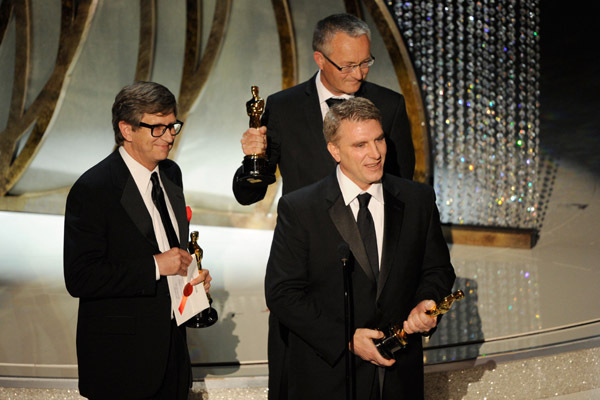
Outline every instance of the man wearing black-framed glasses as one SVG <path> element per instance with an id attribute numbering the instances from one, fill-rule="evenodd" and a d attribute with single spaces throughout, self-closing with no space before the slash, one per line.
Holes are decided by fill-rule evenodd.
<path id="1" fill-rule="evenodd" d="M 260 129 L 250 128 L 242 136 L 242 148 L 245 155 L 266 153 L 271 171 L 279 167 L 282 179 L 282 192 L 285 194 L 315 182 L 328 175 L 335 167 L 335 163 L 327 151 L 322 132 L 324 116 L 332 104 L 354 96 L 368 98 L 383 112 L 382 124 L 389 151 L 386 172 L 409 179 L 413 177 L 415 158 L 409 122 L 403 96 L 391 90 L 366 81 L 369 70 L 374 66 L 375 58 L 371 53 L 371 34 L 368 25 L 363 21 L 349 14 L 334 14 L 318 22 L 313 35 L 313 58 L 319 70 L 311 79 L 298 85 L 274 94 L 268 97 Z M 262 183 L 249 185 L 242 179 L 237 179 L 243 174 L 240 167 L 233 178 L 233 191 L 238 203 L 245 205 L 252 204 L 263 199 L 268 186 Z"/>
<path id="2" fill-rule="evenodd" d="M 168 131 L 174 136 L 179 134 L 183 125 L 183 121 L 176 120 L 176 122 L 165 125 L 163 124 L 157 124 L 151 125 L 146 123 L 140 122 L 138 125 L 141 127 L 149 128 L 151 136 L 156 137 L 160 137 L 164 135 Z"/>
<path id="3" fill-rule="evenodd" d="M 352 64 L 341 66 L 339 66 L 324 54 L 321 55 L 336 68 L 341 74 L 345 75 L 349 74 L 353 72 L 358 68 L 362 70 L 367 71 L 374 63 L 375 59 L 372 55 L 367 59 L 357 64 Z"/>
<path id="4" fill-rule="evenodd" d="M 181 169 L 167 157 L 184 123 L 176 119 L 177 107 L 174 95 L 164 86 L 151 82 L 137 82 L 123 88 L 116 97 L 112 110 L 112 120 L 117 150 L 82 175 L 73 186 L 68 195 L 65 214 L 64 253 L 64 275 L 67 289 L 72 296 L 80 299 L 77 326 L 77 346 L 79 389 L 83 396 L 93 399 L 127 398 L 132 399 L 187 399 L 191 382 L 191 366 L 186 340 L 185 324 L 178 327 L 172 313 L 180 306 L 171 301 L 170 289 L 174 275 L 186 276 L 193 257 L 186 251 L 189 226 L 183 190 Z M 203 269 L 198 277 L 190 282 L 192 286 L 204 282 L 204 290 L 209 291 L 211 278 L 207 270 Z"/>

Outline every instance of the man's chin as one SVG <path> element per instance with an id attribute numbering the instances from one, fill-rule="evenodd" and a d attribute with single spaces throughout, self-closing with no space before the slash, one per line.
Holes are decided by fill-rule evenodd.
<path id="1" fill-rule="evenodd" d="M 347 94 L 352 95 L 357 92 L 360 88 L 362 82 L 358 82 L 357 84 L 352 85 L 348 85 L 345 91 L 343 91 Z"/>
<path id="2" fill-rule="evenodd" d="M 375 175 L 374 178 L 374 183 L 378 183 L 381 182 L 383 175 L 383 171 L 381 171 L 381 172 Z"/>
<path id="3" fill-rule="evenodd" d="M 164 151 L 166 152 L 161 152 L 161 153 L 156 155 L 156 161 L 159 162 L 164 160 L 168 158 L 169 152 L 170 151 Z"/>

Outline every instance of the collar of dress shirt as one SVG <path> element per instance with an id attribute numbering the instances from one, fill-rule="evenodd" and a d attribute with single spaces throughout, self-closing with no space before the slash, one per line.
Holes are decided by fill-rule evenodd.
<path id="1" fill-rule="evenodd" d="M 341 98 L 348 99 L 355 96 L 346 94 L 339 96 L 332 93 L 324 86 L 320 78 L 321 74 L 320 70 L 315 77 L 316 81 L 316 85 L 319 98 L 319 104 L 323 107 L 324 103 L 328 110 L 328 106 L 326 104 L 326 100 L 333 97 L 337 98 Z"/>
<path id="2" fill-rule="evenodd" d="M 145 167 L 138 162 L 121 146 L 119 148 L 119 152 L 124 161 L 128 168 L 135 182 L 138 189 L 142 195 L 146 194 L 147 190 L 149 190 L 150 177 L 153 172 L 159 172 L 158 165 L 156 166 L 154 170 L 150 171 Z M 159 182 L 160 180 L 160 173 L 159 175 Z"/>
<path id="3" fill-rule="evenodd" d="M 371 185 L 365 192 L 359 187 L 342 172 L 339 163 L 336 168 L 336 175 L 344 201 L 345 205 L 349 205 L 359 194 L 366 192 L 371 194 L 372 198 L 376 200 L 383 206 L 384 202 L 382 184 L 378 183 L 371 184 Z"/>

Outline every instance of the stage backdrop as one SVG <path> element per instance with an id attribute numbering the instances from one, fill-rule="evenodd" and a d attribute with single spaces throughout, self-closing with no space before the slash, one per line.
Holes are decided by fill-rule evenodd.
<path id="1" fill-rule="evenodd" d="M 535 228 L 538 205 L 537 180 L 537 1 L 433 1 L 401 2 L 324 0 L 254 1 L 82 0 L 78 2 L 34 0 L 28 2 L 1 0 L 0 5 L 0 206 L 4 247 L 0 259 L 1 319 L 0 375 L 75 376 L 74 338 L 77 302 L 66 294 L 62 280 L 62 224 L 66 194 L 75 180 L 114 149 L 110 109 L 117 91 L 136 80 L 153 80 L 168 86 L 178 97 L 184 128 L 171 155 L 183 169 L 186 200 L 193 210 L 193 228 L 201 231 L 200 242 L 205 252 L 205 264 L 214 276 L 213 295 L 222 319 L 216 326 L 190 335 L 190 347 L 195 364 L 265 365 L 267 312 L 262 293 L 262 282 L 275 216 L 279 188 L 274 184 L 264 201 L 248 208 L 236 204 L 231 191 L 231 178 L 243 158 L 239 139 L 249 123 L 244 104 L 251 98 L 250 87 L 257 84 L 262 97 L 310 78 L 316 71 L 311 48 L 312 31 L 317 21 L 329 14 L 346 11 L 359 14 L 373 28 L 372 53 L 377 58 L 368 79 L 405 94 L 417 156 L 417 179 L 434 184 L 444 223 Z"/>

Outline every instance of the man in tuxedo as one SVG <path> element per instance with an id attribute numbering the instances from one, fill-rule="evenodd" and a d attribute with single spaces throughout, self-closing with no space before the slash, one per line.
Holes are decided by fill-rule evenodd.
<path id="1" fill-rule="evenodd" d="M 64 250 L 64 274 L 67 289 L 71 295 L 80 298 L 77 327 L 77 350 L 80 394 L 93 399 L 187 399 L 192 376 L 184 326 L 177 327 L 172 312 L 179 306 L 172 304 L 167 276 L 176 275 L 186 276 L 192 258 L 186 249 L 189 224 L 187 220 L 181 172 L 177 164 L 166 158 L 183 123 L 176 119 L 177 105 L 174 95 L 164 86 L 150 82 L 137 82 L 122 89 L 116 97 L 112 110 L 113 128 L 118 149 L 82 175 L 73 186 L 67 198 L 65 217 Z M 207 292 L 212 277 L 203 269 L 191 285 L 204 282 Z"/>
<path id="2" fill-rule="evenodd" d="M 261 127 L 248 129 L 243 135 L 241 143 L 245 155 L 266 153 L 269 162 L 268 169 L 274 173 L 278 165 L 283 182 L 283 195 L 322 179 L 335 169 L 335 163 L 327 151 L 322 134 L 324 117 L 331 103 L 356 96 L 370 99 L 382 112 L 382 124 L 388 146 L 388 161 L 386 165 L 386 172 L 409 179 L 413 177 L 415 158 L 410 129 L 403 96 L 391 90 L 366 81 L 367 74 L 375 61 L 370 48 L 370 30 L 365 22 L 349 14 L 334 14 L 318 22 L 313 35 L 313 57 L 319 70 L 310 80 L 268 97 Z M 238 203 L 245 205 L 252 204 L 263 199 L 268 186 L 261 183 L 248 184 L 240 178 L 243 170 L 240 166 L 233 179 L 233 191 Z"/>
<path id="3" fill-rule="evenodd" d="M 438 322 L 424 313 L 450 292 L 455 278 L 447 246 L 443 238 L 433 190 L 430 186 L 383 173 L 387 152 L 386 138 L 381 123 L 381 113 L 369 100 L 357 97 L 329 109 L 324 122 L 324 131 L 327 149 L 337 164 L 335 171 L 320 181 L 281 197 L 278 207 L 278 216 L 265 278 L 266 301 L 271 313 L 287 330 L 284 347 L 276 347 L 282 354 L 269 351 L 269 362 L 283 360 L 277 382 L 269 383 L 275 391 L 268 396 L 273 399 L 345 399 L 345 369 L 344 354 L 350 348 L 355 368 L 356 399 L 418 399 L 424 397 L 421 335 L 430 333 Z M 344 316 L 344 290 L 342 264 L 337 249 L 346 242 L 352 254 L 351 285 L 353 289 L 354 333 L 349 344 L 345 339 Z M 383 338 L 382 330 L 390 324 L 403 321 L 408 338 L 408 346 L 394 355 L 394 359 L 385 359 L 378 353 L 373 340 Z M 277 339 L 270 334 L 270 342 Z"/>

